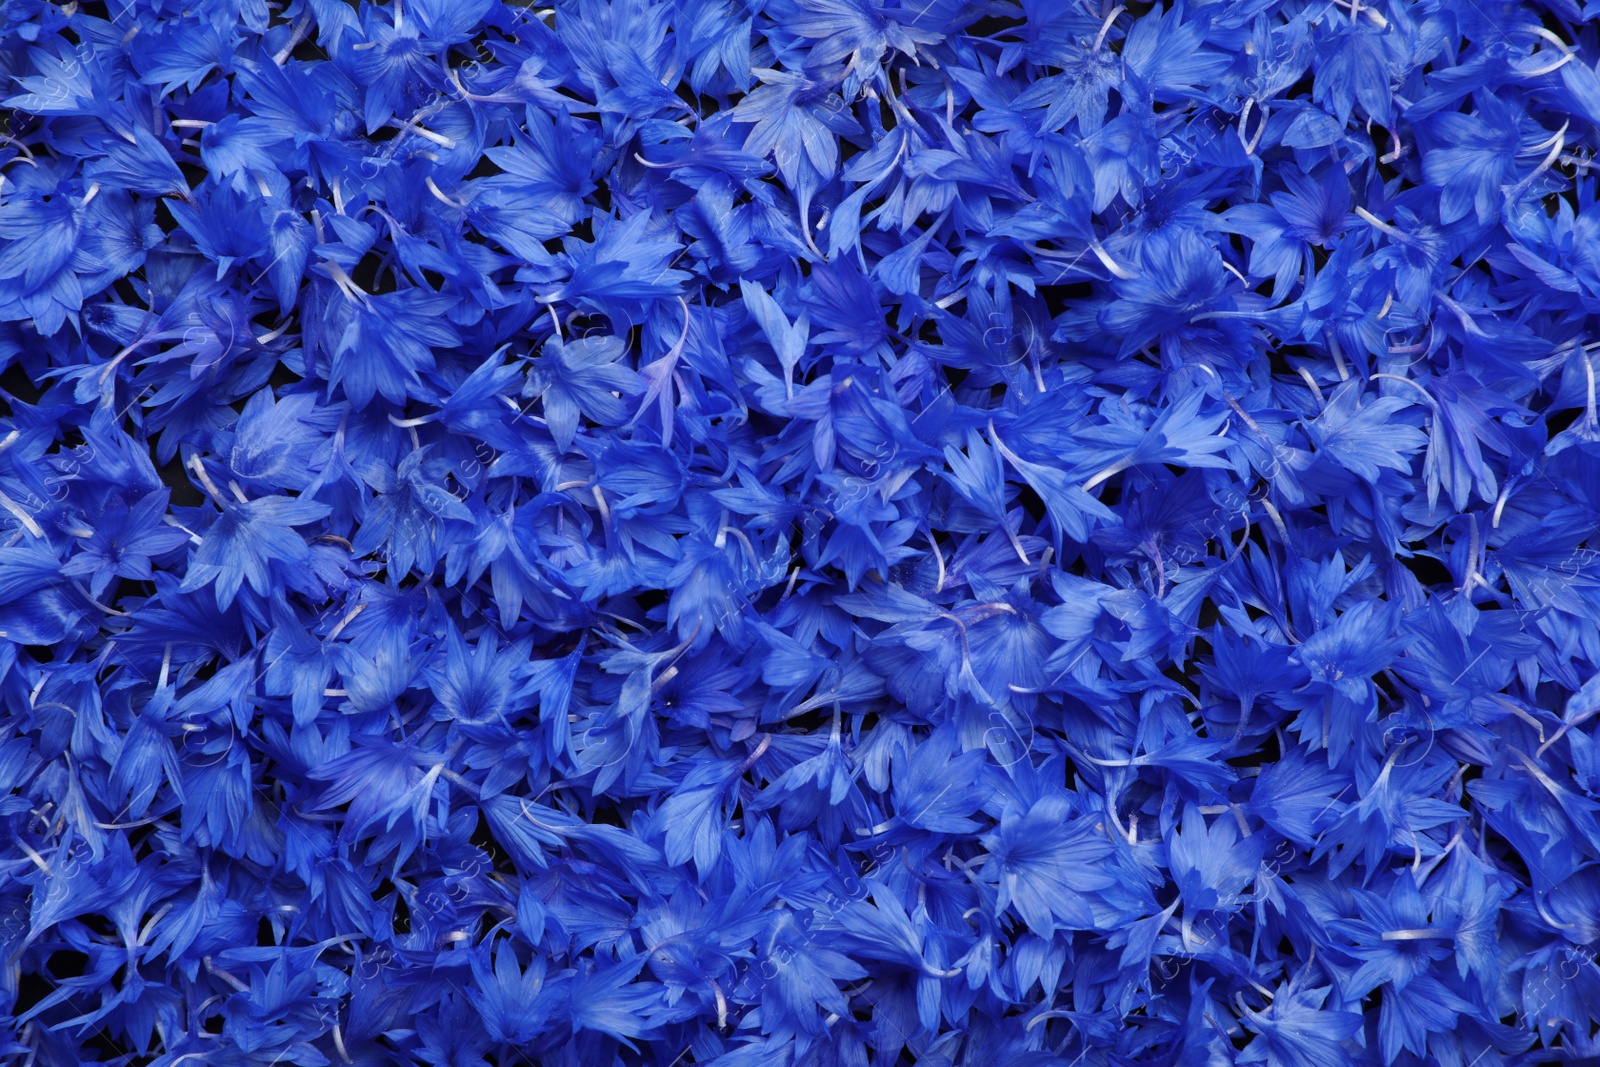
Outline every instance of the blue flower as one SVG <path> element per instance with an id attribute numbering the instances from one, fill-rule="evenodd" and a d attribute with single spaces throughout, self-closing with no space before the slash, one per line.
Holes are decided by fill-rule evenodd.
<path id="1" fill-rule="evenodd" d="M 620 361 L 626 351 L 622 342 L 614 336 L 594 336 L 564 342 L 559 339 L 549 340 L 531 366 L 524 394 L 541 399 L 544 417 L 557 444 L 563 449 L 571 447 L 581 416 L 605 424 L 616 424 L 625 421 L 628 410 L 620 396 L 637 394 L 641 388 L 636 374 Z"/>
<path id="2" fill-rule="evenodd" d="M 108 501 L 92 527 L 75 528 L 70 531 L 80 539 L 81 549 L 60 568 L 64 576 L 88 578 L 91 595 L 98 599 L 116 577 L 148 581 L 153 576 L 152 561 L 187 543 L 189 537 L 179 529 L 161 523 L 168 505 L 168 494 L 162 490 L 144 494 L 131 502 L 119 494 Z"/>
<path id="3" fill-rule="evenodd" d="M 1258 1037 L 1250 1042 L 1238 1060 L 1242 1063 L 1265 1063 L 1272 1067 L 1336 1067 L 1354 1062 L 1351 1052 L 1343 1043 L 1361 1030 L 1361 1015 L 1349 1011 L 1323 1010 L 1331 989 L 1325 987 L 1310 989 L 1292 983 L 1278 989 L 1270 1005 L 1262 1012 L 1247 1011 L 1242 1018 L 1245 1026 Z"/>
<path id="4" fill-rule="evenodd" d="M 327 505 L 281 496 L 242 501 L 217 500 L 223 511 L 202 536 L 183 586 L 186 591 L 213 584 L 218 608 L 227 608 L 245 581 L 256 595 L 270 595 L 275 580 L 285 580 L 284 567 L 310 564 L 313 555 L 303 536 L 292 529 L 319 521 L 329 513 Z"/>

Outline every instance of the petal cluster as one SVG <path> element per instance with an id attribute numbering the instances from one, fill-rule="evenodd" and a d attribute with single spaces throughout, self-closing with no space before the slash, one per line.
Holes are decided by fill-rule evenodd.
<path id="1" fill-rule="evenodd" d="M 8 1064 L 863 1067 L 869 1064 L 1511 1067 L 1600 1056 L 1600 415 L 1600 7 L 1575 0 L 553 0 L 79 0 L 0 3 L 0 1060 Z"/>

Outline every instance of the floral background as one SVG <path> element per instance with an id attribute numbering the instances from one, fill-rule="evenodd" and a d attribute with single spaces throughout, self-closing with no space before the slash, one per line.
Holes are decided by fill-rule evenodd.
<path id="1" fill-rule="evenodd" d="M 872 1065 L 1535 1065 L 1600 1056 L 1600 544 L 1600 330 L 1600 32 L 1593 3 L 1469 0 L 563 0 L 549 8 L 490 0 L 5 0 L 0 23 L 0 1057 L 6 1064 L 861 1067 Z"/>

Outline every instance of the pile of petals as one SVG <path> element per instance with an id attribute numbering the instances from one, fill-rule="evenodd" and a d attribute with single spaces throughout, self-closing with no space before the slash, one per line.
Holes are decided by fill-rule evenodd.
<path id="1" fill-rule="evenodd" d="M 0 24 L 0 1061 L 20 1065 L 750 1067 L 1214 1065 L 1515 1067 L 1600 1056 L 1600 29 L 1590 0 L 648 0 L 4 0 Z"/>

